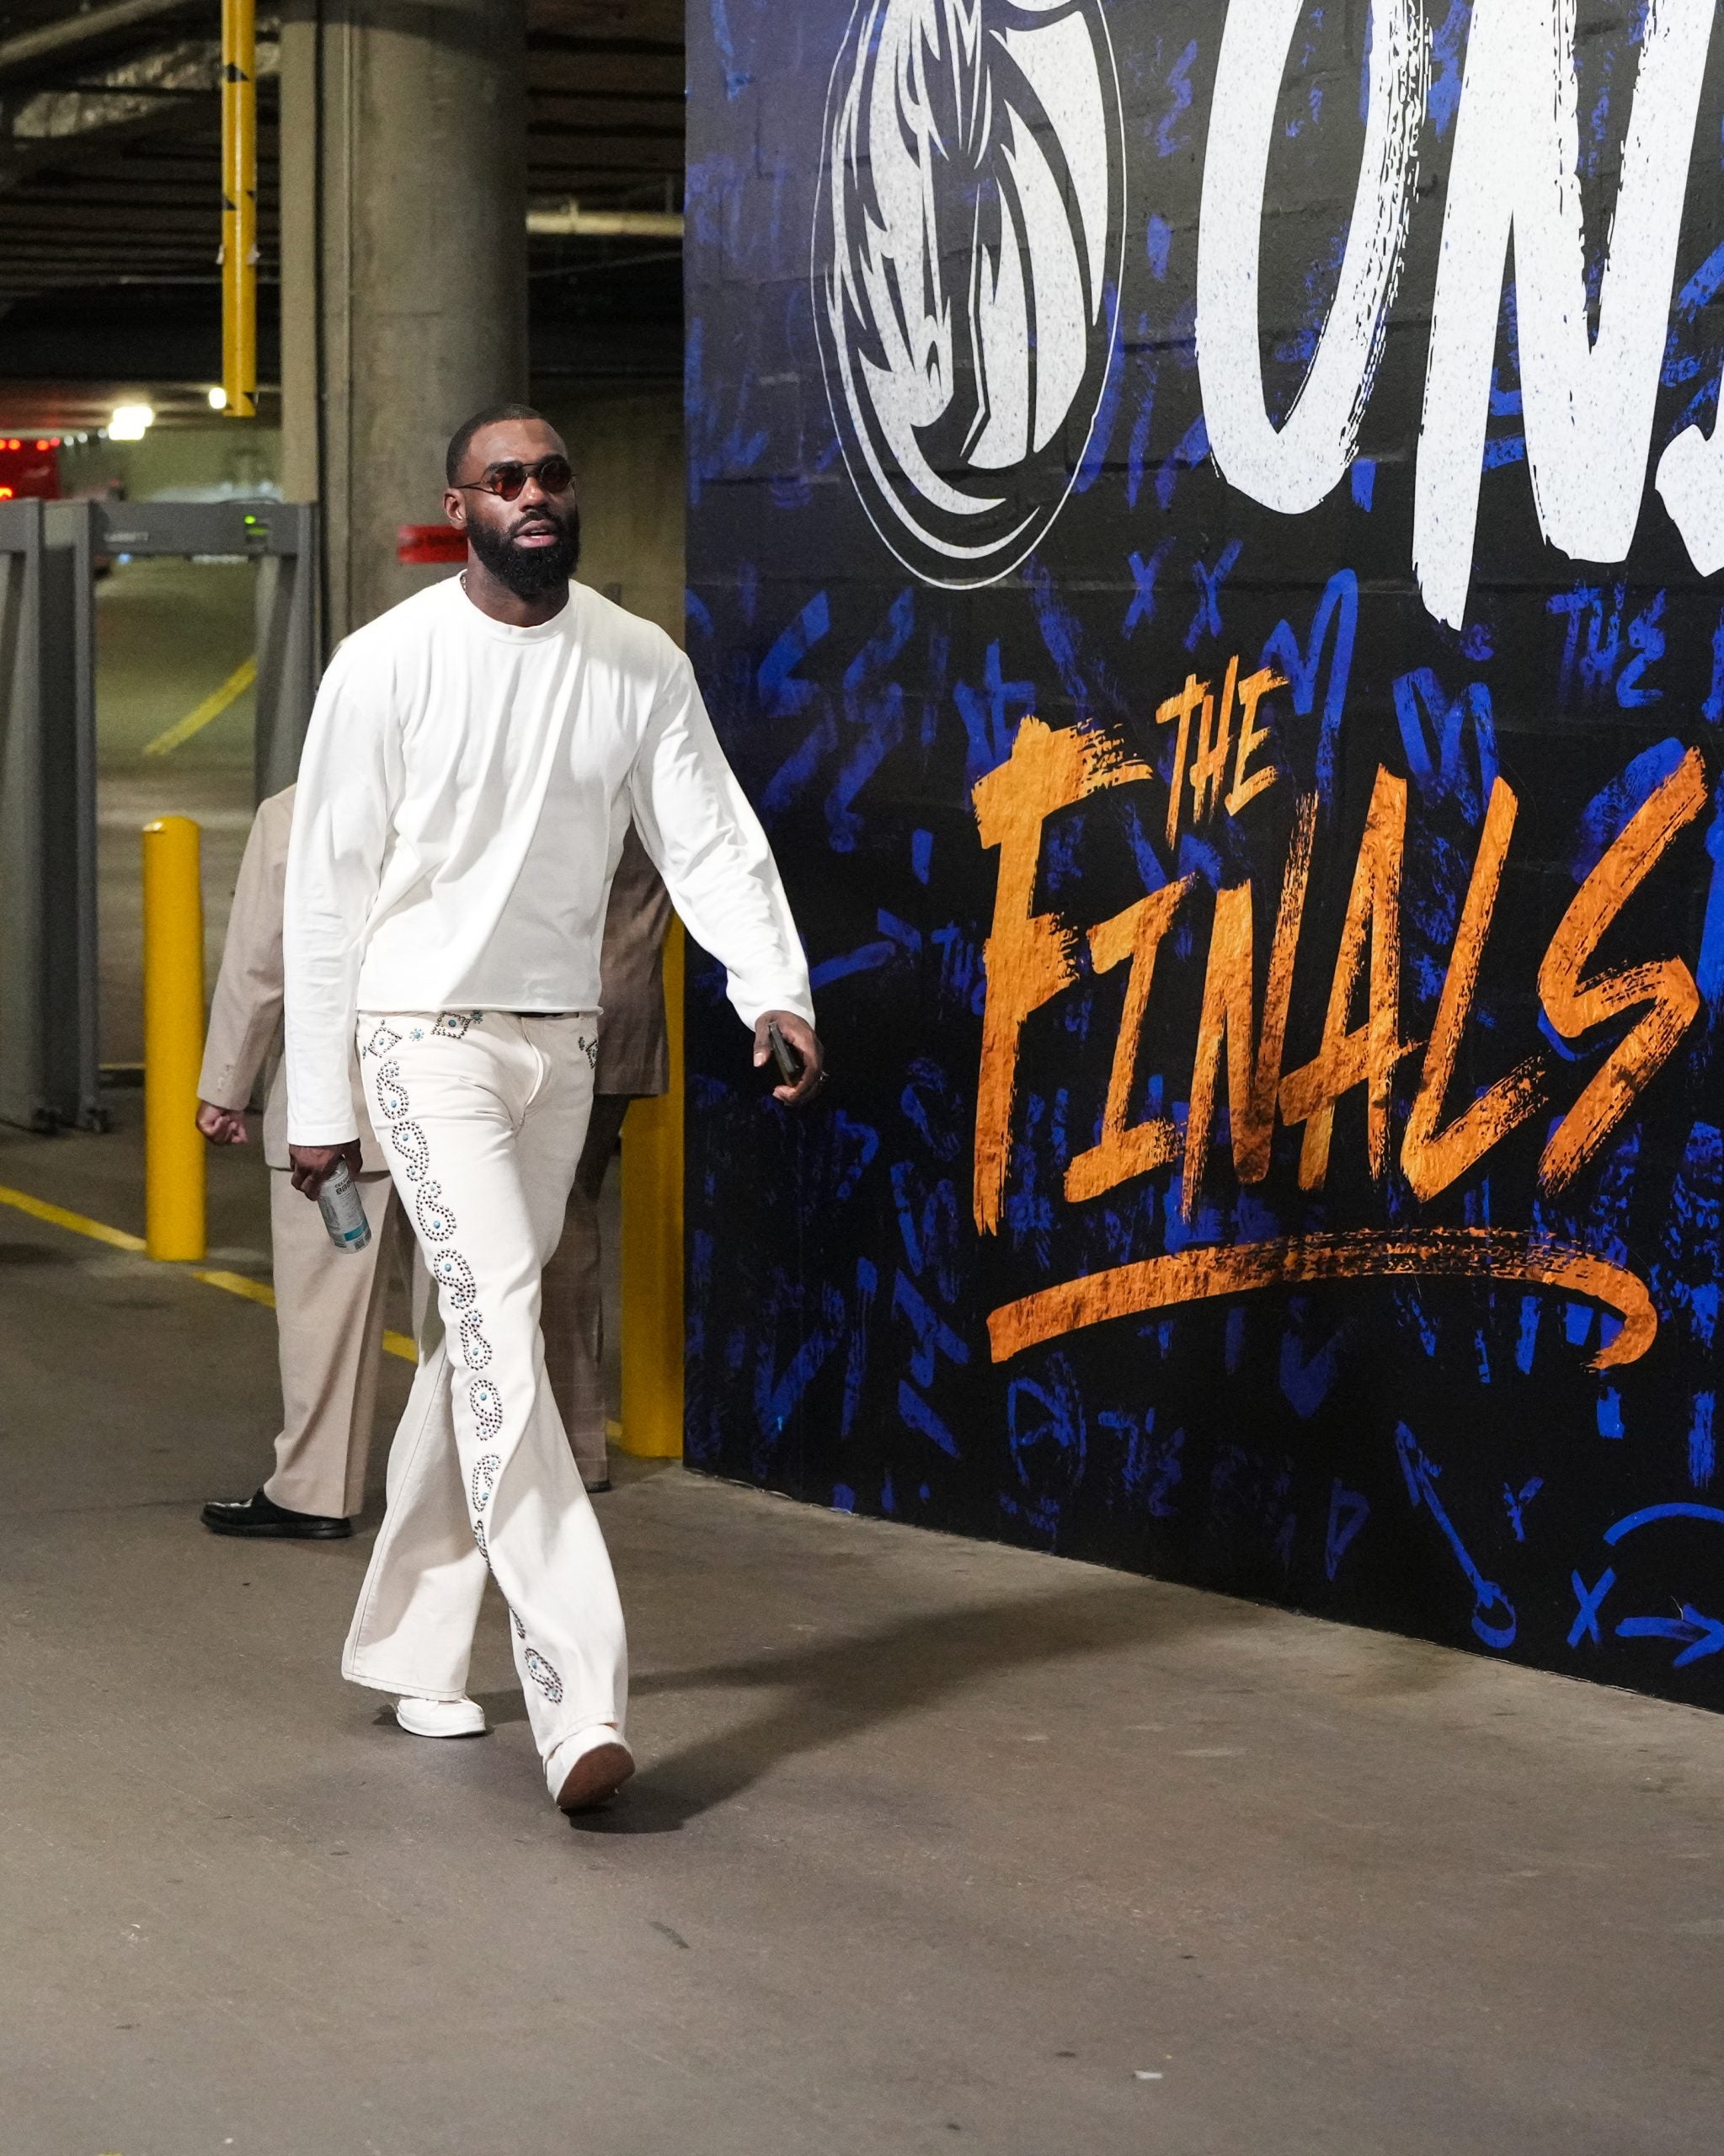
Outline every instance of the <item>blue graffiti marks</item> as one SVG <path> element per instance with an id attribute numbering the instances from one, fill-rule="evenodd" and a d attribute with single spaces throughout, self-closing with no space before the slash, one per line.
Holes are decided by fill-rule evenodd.
<path id="1" fill-rule="evenodd" d="M 1709 1488 L 1716 1470 L 1716 1448 L 1714 1430 L 1716 1393 L 1709 1389 L 1693 1395 L 1688 1444 L 1688 1468 L 1691 1485 L 1697 1489 Z"/>
<path id="2" fill-rule="evenodd" d="M 819 962 L 810 969 L 809 981 L 812 990 L 819 991 L 848 976 L 883 968 L 899 955 L 899 945 L 890 939 L 880 939 Z"/>
<path id="3" fill-rule="evenodd" d="M 989 643 L 984 655 L 982 682 L 978 689 L 962 680 L 954 682 L 952 692 L 967 734 L 966 785 L 969 788 L 1011 755 L 1020 720 L 1035 708 L 1036 686 L 1032 680 L 1006 680 L 1003 675 L 1000 641 Z"/>
<path id="4" fill-rule="evenodd" d="M 1530 1374 L 1535 1359 L 1539 1325 L 1543 1305 L 1540 1298 L 1529 1295 L 1522 1299 L 1515 1356 L 1516 1366 L 1524 1376 Z"/>
<path id="5" fill-rule="evenodd" d="M 1644 1508 L 1624 1517 L 1605 1530 L 1604 1540 L 1608 1545 L 1615 1546 L 1628 1535 L 1653 1524 L 1682 1518 L 1724 1525 L 1724 1508 L 1689 1501 L 1671 1501 Z"/>
<path id="6" fill-rule="evenodd" d="M 1157 504 L 1163 511 L 1171 510 L 1180 476 L 1200 466 L 1209 456 L 1209 440 L 1204 419 L 1200 415 L 1191 423 L 1175 449 L 1161 462 L 1156 480 Z"/>
<path id="7" fill-rule="evenodd" d="M 1517 1541 L 1524 1543 L 1526 1537 L 1524 1515 L 1526 1508 L 1544 1487 L 1543 1478 L 1534 1476 L 1517 1491 L 1509 1484 L 1504 1484 L 1502 1493 L 1505 1508 L 1512 1530 Z"/>
<path id="8" fill-rule="evenodd" d="M 841 1416 L 841 1438 L 850 1437 L 863 1393 L 867 1370 L 869 1331 L 878 1283 L 878 1269 L 868 1258 L 858 1257 L 854 1307 L 851 1316 Z"/>
<path id="9" fill-rule="evenodd" d="M 1434 26 L 1431 35 L 1431 74 L 1428 94 L 1428 109 L 1438 136 L 1446 136 L 1454 119 L 1461 93 L 1463 63 L 1470 13 L 1470 0 L 1451 0 L 1442 23 Z"/>
<path id="10" fill-rule="evenodd" d="M 774 1341 L 779 1316 L 802 1317 L 800 1294 L 786 1277 L 779 1273 L 767 1298 L 766 1321 L 755 1343 L 754 1403 L 759 1441 L 753 1449 L 756 1476 L 763 1480 L 786 1426 L 808 1389 L 836 1347 L 847 1337 L 849 1326 L 843 1294 L 830 1286 L 820 1292 L 820 1321 L 804 1334 L 782 1370 L 776 1365 Z"/>
<path id="11" fill-rule="evenodd" d="M 1700 707 L 1702 718 L 1716 727 L 1724 717 L 1724 611 L 1721 612 L 1711 638 L 1711 671 L 1708 695 Z"/>
<path id="12" fill-rule="evenodd" d="M 1061 600 L 1053 576 L 1038 559 L 1031 559 L 1022 573 L 1030 595 L 1043 643 L 1079 721 L 1085 719 L 1097 700 L 1120 711 L 1130 707 L 1101 659 L 1084 656 L 1084 627 L 1076 612 Z"/>
<path id="13" fill-rule="evenodd" d="M 1577 1614 L 1566 1641 L 1571 1649 L 1578 1647 L 1583 1639 L 1590 1639 L 1594 1645 L 1602 1644 L 1599 1612 L 1603 1603 L 1616 1580 L 1616 1573 L 1608 1566 L 1593 1587 L 1588 1587 L 1577 1570 L 1571 1573 L 1571 1583 L 1577 1599 Z"/>
<path id="14" fill-rule="evenodd" d="M 1130 552 L 1127 559 L 1134 583 L 1134 593 L 1122 626 L 1122 636 L 1129 641 L 1140 623 L 1150 624 L 1155 619 L 1156 605 L 1156 589 L 1158 574 L 1174 542 L 1171 536 L 1156 547 L 1147 563 L 1136 550 Z"/>
<path id="15" fill-rule="evenodd" d="M 897 1398 L 899 1416 L 906 1427 L 926 1438 L 951 1460 L 957 1460 L 962 1457 L 958 1443 L 947 1427 L 926 1400 L 917 1394 L 907 1380 L 899 1380 Z"/>
<path id="16" fill-rule="evenodd" d="M 815 683 L 797 677 L 795 670 L 812 648 L 829 633 L 830 624 L 829 598 L 823 590 L 814 595 L 774 642 L 757 670 L 757 686 L 763 714 L 771 718 L 802 712 L 819 692 Z"/>
<path id="17" fill-rule="evenodd" d="M 753 76 L 738 63 L 734 39 L 729 25 L 727 0 L 708 0 L 714 45 L 722 61 L 727 98 L 734 101 L 752 83 Z"/>
<path id="18" fill-rule="evenodd" d="M 1724 1621 L 1702 1614 L 1691 1605 L 1683 1604 L 1679 1616 L 1630 1616 L 1619 1621 L 1615 1630 L 1620 1638 L 1660 1638 L 1686 1643 L 1670 1666 L 1677 1671 L 1724 1648 Z"/>
<path id="19" fill-rule="evenodd" d="M 896 1273 L 893 1301 L 893 1312 L 907 1319 L 915 1337 L 909 1358 L 911 1374 L 918 1384 L 926 1386 L 934 1382 L 937 1357 L 943 1355 L 957 1364 L 966 1364 L 969 1359 L 969 1346 L 932 1308 L 902 1269 Z"/>
<path id="20" fill-rule="evenodd" d="M 1487 686 L 1476 681 L 1450 699 L 1431 668 L 1422 667 L 1395 679 L 1393 697 L 1410 775 L 1428 803 L 1452 799 L 1470 825 L 1480 823 L 1498 768 L 1492 702 Z"/>
<path id="21" fill-rule="evenodd" d="M 1338 1476 L 1332 1481 L 1325 1546 L 1325 1574 L 1332 1582 L 1335 1580 L 1344 1555 L 1366 1523 L 1371 1508 L 1364 1494 L 1348 1489 Z"/>
<path id="22" fill-rule="evenodd" d="M 915 1278 L 932 1278 L 942 1300 L 950 1305 L 957 1299 L 961 1286 L 960 1262 L 961 1230 L 955 1187 L 949 1178 L 942 1178 L 918 1205 L 916 1191 L 917 1172 L 910 1162 L 897 1162 L 891 1166 L 890 1181 L 905 1257 Z"/>
<path id="23" fill-rule="evenodd" d="M 1628 588 L 1619 584 L 1607 596 L 1603 588 L 1577 584 L 1570 592 L 1554 595 L 1546 601 L 1547 611 L 1567 621 L 1559 676 L 1558 702 L 1566 709 L 1572 707 L 1577 691 L 1582 707 L 1591 707 L 1611 695 L 1619 708 L 1632 710 L 1661 700 L 1663 691 L 1646 680 L 1647 671 L 1665 654 L 1665 638 L 1660 623 L 1666 600 L 1666 593 L 1658 590 L 1642 611 L 1623 622 Z"/>
<path id="24" fill-rule="evenodd" d="M 1330 578 L 1315 614 L 1309 635 L 1302 645 L 1289 621 L 1279 622 L 1263 645 L 1262 664 L 1274 666 L 1287 677 L 1297 715 L 1308 717 L 1316 706 L 1319 673 L 1326 648 L 1329 649 L 1329 666 L 1322 705 L 1322 718 L 1316 759 L 1316 782 L 1326 803 L 1332 792 L 1338 736 L 1351 675 L 1358 615 L 1358 585 L 1355 572 L 1343 568 Z"/>
<path id="25" fill-rule="evenodd" d="M 924 1395 L 934 1388 L 942 1359 L 960 1369 L 970 1364 L 970 1347 L 943 1315 L 961 1293 L 960 1232 L 956 1189 L 949 1178 L 941 1178 L 925 1196 L 915 1166 L 901 1161 L 893 1164 L 889 1177 L 908 1272 L 899 1267 L 894 1281 L 892 1310 L 910 1326 L 911 1339 L 907 1358 L 910 1376 L 900 1380 L 898 1389 L 899 1413 L 905 1426 L 922 1435 L 953 1460 L 961 1457 L 960 1449 L 946 1422 Z"/>
<path id="26" fill-rule="evenodd" d="M 1242 542 L 1236 539 L 1230 541 L 1212 566 L 1197 558 L 1192 564 L 1192 578 L 1198 594 L 1198 603 L 1184 639 L 1185 649 L 1192 653 L 1205 635 L 1220 639 L 1224 633 L 1220 604 L 1220 589 L 1236 566 L 1242 551 Z"/>
<path id="27" fill-rule="evenodd" d="M 1442 1470 L 1427 1458 L 1409 1428 L 1403 1422 L 1396 1426 L 1396 1443 L 1403 1475 L 1412 1505 L 1426 1508 L 1447 1541 L 1465 1577 L 1474 1589 L 1475 1601 L 1471 1620 L 1473 1631 L 1487 1646 L 1501 1652 L 1513 1644 L 1517 1629 L 1516 1612 L 1500 1587 L 1485 1578 L 1437 1494 L 1436 1484 Z"/>
<path id="28" fill-rule="evenodd" d="M 1182 1456 L 1186 1441 L 1182 1427 L 1158 1439 L 1156 1434 L 1156 1411 L 1150 1407 L 1140 1415 L 1128 1411 L 1105 1410 L 1096 1417 L 1098 1426 L 1113 1434 L 1121 1447 L 1118 1465 L 1118 1492 L 1122 1500 L 1153 1518 L 1172 1518 L 1177 1513 L 1173 1494 L 1182 1478 Z"/>
<path id="29" fill-rule="evenodd" d="M 1705 841 L 1706 851 L 1713 865 L 1709 884 L 1700 950 L 1695 970 L 1696 981 L 1707 1009 L 1709 1030 L 1716 1025 L 1724 995 L 1724 780 L 1714 794 L 1714 813 Z"/>
<path id="30" fill-rule="evenodd" d="M 1172 94 L 1172 103 L 1155 128 L 1154 140 L 1157 155 L 1164 158 L 1172 157 L 1189 145 L 1190 131 L 1180 124 L 1194 101 L 1190 74 L 1198 56 L 1198 43 L 1193 39 L 1184 47 L 1166 78 L 1166 87 Z"/>
<path id="31" fill-rule="evenodd" d="M 1021 1376 L 1011 1382 L 1006 1397 L 1006 1444 L 1022 1495 L 1001 1492 L 1001 1508 L 1008 1515 L 1023 1519 L 1034 1533 L 1051 1546 L 1056 1538 L 1064 1506 L 1083 1477 L 1086 1458 L 1087 1438 L 1081 1390 L 1065 1356 L 1049 1356 L 1039 1377 Z"/>
<path id="32" fill-rule="evenodd" d="M 1578 818 L 1577 851 L 1571 867 L 1577 883 L 1585 879 L 1646 799 L 1681 765 L 1686 751 L 1683 744 L 1672 736 L 1656 744 L 1636 756 L 1619 775 L 1593 796 Z"/>
<path id="33" fill-rule="evenodd" d="M 915 614 L 913 588 L 905 587 L 893 601 L 883 626 L 849 663 L 841 679 L 845 718 L 861 734 L 841 766 L 825 806 L 830 843 L 835 851 L 853 851 L 862 834 L 862 821 L 852 806 L 857 796 L 903 736 L 904 697 L 902 685 L 880 678 L 902 652 L 915 627 Z"/>
<path id="34" fill-rule="evenodd" d="M 1724 1649 L 1724 1621 L 1706 1614 L 1684 1601 L 1676 1615 L 1641 1614 L 1626 1616 L 1615 1625 L 1618 1638 L 1670 1640 L 1680 1643 L 1682 1649 L 1670 1666 L 1679 1671 Z M 1643 1508 L 1620 1518 L 1604 1532 L 1604 1541 L 1613 1548 L 1645 1528 L 1681 1519 L 1724 1526 L 1724 1508 L 1689 1501 L 1673 1501 Z M 1615 1575 L 1608 1572 L 1588 1598 L 1577 1574 L 1573 1577 L 1577 1594 L 1583 1598 L 1582 1614 L 1570 1636 L 1570 1646 L 1576 1645 L 1584 1630 L 1598 1640 L 1597 1610 Z"/>
<path id="35" fill-rule="evenodd" d="M 771 435 L 766 428 L 746 430 L 749 374 L 743 369 L 736 392 L 737 411 L 727 430 L 716 392 L 707 390 L 704 373 L 705 324 L 699 314 L 688 318 L 685 336 L 685 406 L 688 432 L 688 472 L 691 503 L 698 503 L 703 481 L 739 477 L 757 463 L 767 448 Z M 694 215 L 697 189 L 690 186 L 690 215 Z"/>
<path id="36" fill-rule="evenodd" d="M 823 590 L 814 596 L 777 638 L 757 670 L 756 686 L 764 716 L 775 718 L 802 712 L 819 693 L 814 683 L 799 677 L 794 670 L 830 629 L 827 595 Z M 836 723 L 827 709 L 808 734 L 766 782 L 760 795 L 761 813 L 769 825 L 813 780 L 825 759 L 836 748 Z"/>
<path id="37" fill-rule="evenodd" d="M 1108 467 L 1108 457 L 1124 386 L 1126 353 L 1124 343 L 1115 343 L 1110 356 L 1107 379 L 1091 430 L 1071 484 L 1074 494 L 1086 494 Z M 1118 291 L 1109 280 L 1102 302 L 1107 319 L 1117 319 Z"/>
<path id="38" fill-rule="evenodd" d="M 1281 1392 L 1300 1419 L 1309 1421 L 1321 1408 L 1334 1385 L 1347 1328 L 1340 1327 L 1307 1354 L 1309 1299 L 1295 1296 L 1289 1304 L 1289 1325 L 1281 1340 L 1278 1374 Z"/>
<path id="39" fill-rule="evenodd" d="M 964 1145 L 969 1116 L 966 1102 L 944 1070 L 930 1058 L 916 1058 L 909 1066 L 909 1080 L 900 1097 L 899 1108 L 936 1158 L 948 1162 L 957 1160 Z M 899 1187 L 894 1176 L 894 1193 Z"/>
<path id="40" fill-rule="evenodd" d="M 1691 1126 L 1680 1166 L 1673 1182 L 1660 1257 L 1649 1269 L 1648 1282 L 1663 1317 L 1681 1313 L 1697 1348 L 1710 1352 L 1715 1342 L 1719 1310 L 1721 1182 L 1724 1182 L 1724 1134 L 1715 1123 L 1699 1120 Z"/>

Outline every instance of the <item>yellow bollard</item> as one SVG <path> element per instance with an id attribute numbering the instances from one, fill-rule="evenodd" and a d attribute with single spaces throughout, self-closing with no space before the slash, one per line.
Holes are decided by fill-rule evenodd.
<path id="1" fill-rule="evenodd" d="M 195 1122 L 205 1022 L 200 826 L 189 818 L 168 815 L 143 827 L 143 904 L 147 1254 L 156 1260 L 200 1261 L 205 1255 L 205 1150 Z"/>
<path id="2" fill-rule="evenodd" d="M 639 1458 L 676 1458 L 683 1450 L 684 1380 L 683 1238 L 684 1107 L 683 998 L 685 943 L 681 923 L 673 920 L 665 946 L 664 974 L 668 1023 L 670 1090 L 662 1097 L 636 1099 L 628 1112 L 623 1131 L 622 1168 L 622 1449 Z"/>

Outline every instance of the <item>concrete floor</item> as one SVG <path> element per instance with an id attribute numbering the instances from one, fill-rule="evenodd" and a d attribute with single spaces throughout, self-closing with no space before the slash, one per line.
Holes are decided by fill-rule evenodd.
<path id="1" fill-rule="evenodd" d="M 610 1815 L 571 1828 L 547 1803 L 494 1609 L 474 1675 L 495 1733 L 456 1746 L 414 1741 L 335 1672 L 371 1528 L 347 1545 L 246 1546 L 204 1534 L 197 1502 L 250 1486 L 277 1411 L 266 1310 L 0 1207 L 0 1617 L 8 1646 L 0 1768 L 0 2146 L 8 2156 L 899 2156 L 963 2146 L 1008 2156 L 1688 2156 L 1717 2145 L 1724 1993 L 1724 1721 L 1683 1710 L 1055 1561 L 810 1511 L 666 1470 L 637 1474 L 600 1504 L 632 1630 L 638 1776 Z M 125 1129 L 110 1139 L 0 1137 L 0 1182 L 115 1219 L 136 1165 Z M 216 1232 L 239 1251 L 261 1246 L 254 1166 L 230 1157 L 216 1182 Z"/>

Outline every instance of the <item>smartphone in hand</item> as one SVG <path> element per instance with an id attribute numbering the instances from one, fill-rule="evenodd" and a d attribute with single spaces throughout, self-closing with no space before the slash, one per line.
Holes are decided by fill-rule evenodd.
<path id="1" fill-rule="evenodd" d="M 792 1086 L 797 1085 L 803 1075 L 803 1066 L 801 1058 L 787 1040 L 775 1020 L 768 1024 L 768 1041 L 781 1082 Z"/>

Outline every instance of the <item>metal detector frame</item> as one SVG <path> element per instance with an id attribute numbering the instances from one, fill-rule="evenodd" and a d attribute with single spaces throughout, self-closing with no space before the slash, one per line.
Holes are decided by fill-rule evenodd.
<path id="1" fill-rule="evenodd" d="M 100 1093 L 97 872 L 97 766 L 93 579 L 97 561 L 118 555 L 247 558 L 257 562 L 254 787 L 258 800 L 293 782 L 312 707 L 319 667 L 316 505 L 269 501 L 120 503 L 24 500 L 0 502 L 0 1121 L 35 1130 L 107 1128 Z"/>

